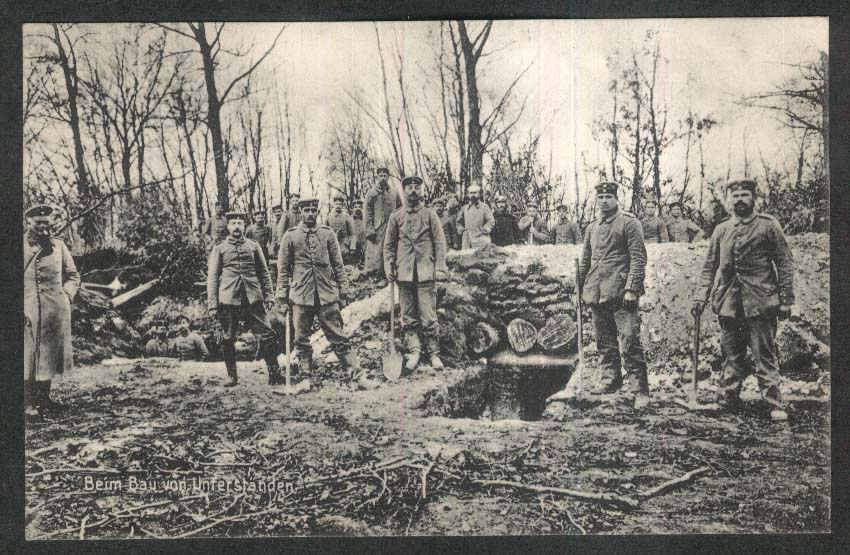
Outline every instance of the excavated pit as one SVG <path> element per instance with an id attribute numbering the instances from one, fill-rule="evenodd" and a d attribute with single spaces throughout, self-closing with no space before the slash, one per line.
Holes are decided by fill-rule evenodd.
<path id="1" fill-rule="evenodd" d="M 575 246 L 525 250 L 521 247 L 491 250 L 486 252 L 460 251 L 449 256 L 448 264 L 456 282 L 444 288 L 440 297 L 440 306 L 451 306 L 453 310 L 441 312 L 441 350 L 455 360 L 461 361 L 461 370 L 442 373 L 447 386 L 426 394 L 421 407 L 426 414 L 455 418 L 480 418 L 537 420 L 543 415 L 546 399 L 566 385 L 576 365 L 575 316 L 572 297 L 574 293 L 574 266 L 570 263 L 579 250 Z M 563 340 L 555 341 L 544 333 L 541 340 L 532 334 L 513 342 L 508 331 L 510 323 L 519 318 L 529 330 L 538 332 L 552 327 L 555 321 L 567 324 Z"/>

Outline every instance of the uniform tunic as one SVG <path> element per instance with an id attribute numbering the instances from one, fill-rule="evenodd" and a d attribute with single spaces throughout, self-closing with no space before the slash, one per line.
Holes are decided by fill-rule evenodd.
<path id="1" fill-rule="evenodd" d="M 671 217 L 667 223 L 667 227 L 669 238 L 671 242 L 682 242 L 689 243 L 694 239 L 703 237 L 702 229 L 691 221 L 685 218 L 675 219 Z"/>
<path id="2" fill-rule="evenodd" d="M 630 291 L 639 296 L 643 294 L 646 260 L 647 256 L 640 222 L 634 215 L 619 210 L 612 215 L 600 218 L 590 223 L 586 231 L 579 272 L 579 282 L 582 287 L 583 301 L 591 306 L 597 348 L 601 356 L 600 369 L 605 379 L 614 379 L 620 375 L 621 366 L 624 361 L 627 370 L 637 375 L 637 379 L 631 383 L 634 390 L 642 388 L 646 385 L 646 367 L 643 348 L 640 341 L 640 319 L 638 307 L 626 308 L 622 302 L 625 291 Z"/>
<path id="3" fill-rule="evenodd" d="M 276 256 L 281 242 L 282 242 L 284 234 L 290 229 L 297 227 L 301 221 L 302 217 L 300 211 L 288 210 L 281 217 L 276 226 L 274 235 L 273 244 L 272 249 Z"/>
<path id="4" fill-rule="evenodd" d="M 393 187 L 388 187 L 385 192 L 377 183 L 366 195 L 364 205 L 364 222 L 367 236 L 365 260 L 365 268 L 367 272 L 381 272 L 384 266 L 383 257 L 384 241 L 387 223 L 391 214 L 402 205 L 400 197 Z M 375 239 L 368 239 L 369 233 L 374 233 Z"/>
<path id="5" fill-rule="evenodd" d="M 279 280 L 275 297 L 282 303 L 291 303 L 296 346 L 299 357 L 312 357 L 310 338 L 312 323 L 316 319 L 335 352 L 340 358 L 350 350 L 350 344 L 344 330 L 339 305 L 340 297 L 347 297 L 349 289 L 348 279 L 336 235 L 328 226 L 309 227 L 303 223 L 284 235 L 278 254 Z"/>
<path id="6" fill-rule="evenodd" d="M 457 230 L 461 237 L 461 249 L 486 247 L 491 244 L 490 234 L 495 224 L 495 221 L 491 210 L 484 202 L 478 202 L 477 205 L 470 202 L 461 208 L 457 220 Z"/>
<path id="7" fill-rule="evenodd" d="M 228 237 L 227 222 L 226 218 L 222 215 L 221 217 L 213 216 L 210 220 L 206 222 L 204 229 L 204 234 L 210 237 L 210 241 L 212 245 L 224 240 Z"/>
<path id="8" fill-rule="evenodd" d="M 544 244 L 550 242 L 550 236 L 546 224 L 539 215 L 534 217 L 533 224 L 531 222 L 531 217 L 527 215 L 521 218 L 518 223 L 518 231 L 521 242 L 525 244 Z"/>
<path id="9" fill-rule="evenodd" d="M 640 220 L 643 230 L 645 243 L 663 243 L 670 242 L 667 226 L 663 219 L 657 216 L 645 216 Z"/>
<path id="10" fill-rule="evenodd" d="M 151 357 L 165 357 L 170 355 L 171 348 L 171 344 L 167 339 L 159 340 L 156 338 L 152 338 L 147 343 L 145 347 L 145 355 Z"/>
<path id="11" fill-rule="evenodd" d="M 436 289 L 434 282 L 440 274 L 445 275 L 447 271 L 446 258 L 447 245 L 440 218 L 433 209 L 419 205 L 400 209 L 393 213 L 388 224 L 384 254 L 387 276 L 395 267 L 399 289 L 399 300 L 402 317 L 402 329 L 414 329 L 421 328 L 431 338 L 436 338 L 438 333 L 438 323 L 436 309 Z"/>
<path id="12" fill-rule="evenodd" d="M 209 356 L 208 350 L 202 338 L 196 333 L 190 332 L 186 335 L 178 335 L 174 340 L 172 346 L 172 351 L 174 355 L 182 361 L 193 360 L 199 361 L 205 359 Z"/>
<path id="13" fill-rule="evenodd" d="M 445 212 L 440 218 L 441 224 L 447 243 L 447 248 L 455 249 L 457 250 L 461 248 L 461 239 L 457 229 L 456 219 L 456 215 Z"/>
<path id="14" fill-rule="evenodd" d="M 494 226 L 491 234 L 491 238 L 494 245 L 501 246 L 508 246 L 516 243 L 518 239 L 519 233 L 517 226 L 517 218 L 507 211 L 503 212 L 497 211 L 494 214 Z"/>
<path id="15" fill-rule="evenodd" d="M 334 211 L 329 216 L 327 222 L 327 226 L 331 228 L 336 235 L 343 256 L 346 256 L 356 248 L 356 232 L 354 226 L 354 222 L 351 216 L 343 212 L 337 213 Z"/>
<path id="16" fill-rule="evenodd" d="M 777 310 L 780 305 L 791 306 L 794 302 L 793 277 L 793 257 L 779 223 L 772 216 L 757 214 L 744 219 L 734 216 L 719 223 L 712 234 L 701 278 L 701 285 L 698 298 L 705 301 L 711 300 L 712 309 L 718 315 L 721 328 L 721 346 L 724 356 L 723 376 L 721 381 L 722 393 L 728 396 L 736 396 L 749 371 L 747 360 L 747 346 L 752 350 L 757 379 L 764 399 L 773 405 L 781 406 L 780 379 L 775 340 L 777 325 Z"/>
<path id="17" fill-rule="evenodd" d="M 80 285 L 80 278 L 69 250 L 60 239 L 50 238 L 48 247 L 40 252 L 38 242 L 28 235 L 24 241 L 24 261 L 29 263 L 24 272 L 24 310 L 25 320 L 24 343 L 24 379 L 29 380 L 46 381 L 72 368 L 73 360 L 71 329 L 71 302 L 76 295 Z"/>
<path id="18" fill-rule="evenodd" d="M 552 244 L 579 244 L 581 241 L 581 235 L 578 226 L 574 223 L 567 219 L 563 219 L 558 221 L 552 228 L 550 233 L 549 240 Z"/>
<path id="19" fill-rule="evenodd" d="M 362 212 L 359 217 L 356 215 L 352 216 L 356 239 L 355 252 L 359 261 L 364 248 L 365 248 L 366 236 L 365 226 L 362 215 Z"/>
<path id="20" fill-rule="evenodd" d="M 272 235 L 272 231 L 270 227 L 264 224 L 261 226 L 255 223 L 248 227 L 245 232 L 245 238 L 256 240 L 259 244 L 268 264 L 269 260 L 269 251 Z"/>

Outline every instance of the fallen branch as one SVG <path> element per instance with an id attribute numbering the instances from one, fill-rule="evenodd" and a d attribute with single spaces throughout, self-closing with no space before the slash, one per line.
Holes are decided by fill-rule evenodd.
<path id="1" fill-rule="evenodd" d="M 581 491 L 555 487 L 530 485 L 516 482 L 501 480 L 471 480 L 472 483 L 484 485 L 509 487 L 528 490 L 540 493 L 554 493 L 585 501 L 603 502 L 607 503 L 628 509 L 638 509 L 639 503 L 636 499 L 611 493 L 598 493 Z"/>
<path id="2" fill-rule="evenodd" d="M 118 519 L 119 515 L 145 509 L 158 507 L 174 503 L 204 498 L 206 496 L 200 495 L 186 497 L 173 500 L 165 500 L 138 506 L 127 507 L 111 514 Z"/>
<path id="3" fill-rule="evenodd" d="M 688 483 L 694 479 L 709 472 L 711 470 L 708 466 L 703 466 L 687 473 L 681 477 L 669 480 L 650 490 L 638 493 L 637 497 L 642 500 L 646 500 L 659 495 L 678 486 Z"/>

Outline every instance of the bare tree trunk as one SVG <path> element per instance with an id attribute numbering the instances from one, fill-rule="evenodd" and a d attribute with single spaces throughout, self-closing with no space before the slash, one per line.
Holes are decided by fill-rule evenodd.
<path id="1" fill-rule="evenodd" d="M 478 61 L 479 60 L 493 24 L 492 20 L 486 22 L 484 27 L 474 41 L 470 37 L 465 22 L 460 20 L 457 21 L 461 51 L 463 55 L 466 81 L 467 105 L 469 111 L 467 140 L 469 161 L 469 176 L 472 182 L 479 182 L 483 175 L 483 160 L 484 148 L 482 142 L 482 135 L 481 110 L 476 70 Z"/>

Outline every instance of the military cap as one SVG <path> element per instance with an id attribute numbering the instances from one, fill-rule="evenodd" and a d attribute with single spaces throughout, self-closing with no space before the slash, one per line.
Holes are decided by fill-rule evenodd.
<path id="1" fill-rule="evenodd" d="M 244 212 L 234 211 L 230 211 L 225 214 L 225 219 L 228 221 L 232 219 L 240 219 L 245 220 L 246 216 Z"/>
<path id="2" fill-rule="evenodd" d="M 265 212 L 262 210 L 256 210 L 254 213 L 255 217 L 257 215 L 265 215 Z"/>
<path id="3" fill-rule="evenodd" d="M 384 167 L 381 167 L 376 170 L 376 174 L 383 173 L 389 174 L 390 173 L 388 169 Z"/>
<path id="4" fill-rule="evenodd" d="M 744 179 L 740 180 L 735 180 L 730 182 L 727 186 L 727 191 L 733 192 L 740 190 L 747 190 L 754 194 L 755 194 L 756 190 L 756 185 L 755 181 L 748 179 Z"/>
<path id="5" fill-rule="evenodd" d="M 278 210 L 282 211 L 282 206 L 281 204 L 277 204 L 272 207 L 272 211 Z"/>
<path id="6" fill-rule="evenodd" d="M 25 215 L 26 217 L 45 216 L 49 216 L 53 214 L 53 209 L 51 206 L 44 204 L 40 204 L 32 207 L 26 211 Z"/>
<path id="7" fill-rule="evenodd" d="M 341 194 L 335 194 L 332 199 L 334 202 L 338 200 L 341 201 L 345 202 L 345 197 Z"/>
<path id="8" fill-rule="evenodd" d="M 566 209 L 569 207 L 564 203 L 560 203 L 556 205 L 556 210 L 560 210 L 562 208 Z"/>
<path id="9" fill-rule="evenodd" d="M 539 208 L 539 203 L 536 201 L 531 199 L 525 202 L 525 207 L 532 207 Z"/>
<path id="10" fill-rule="evenodd" d="M 363 200 L 359 198 L 355 198 L 352 202 L 353 207 L 354 206 L 359 205 L 363 206 L 364 202 Z"/>
<path id="11" fill-rule="evenodd" d="M 402 186 L 404 187 L 411 184 L 416 185 L 421 185 L 423 181 L 421 177 L 417 176 L 407 176 L 402 181 Z"/>
<path id="12" fill-rule="evenodd" d="M 289 195 L 289 199 L 296 198 L 300 198 L 300 193 L 296 192 L 294 192 Z"/>
<path id="13" fill-rule="evenodd" d="M 605 181 L 598 183 L 595 187 L 597 194 L 610 194 L 617 195 L 619 186 L 618 182 L 610 181 Z"/>
<path id="14" fill-rule="evenodd" d="M 437 205 L 437 204 L 442 205 L 444 206 L 446 203 L 445 199 L 441 197 L 440 197 L 433 199 L 432 204 Z"/>
<path id="15" fill-rule="evenodd" d="M 506 202 L 506 198 L 501 194 L 497 194 L 494 199 L 494 202 Z"/>
<path id="16" fill-rule="evenodd" d="M 319 204 L 319 200 L 316 198 L 305 198 L 299 200 L 299 207 L 302 208 L 309 207 L 313 207 L 318 208 Z"/>
<path id="17" fill-rule="evenodd" d="M 467 190 L 467 193 L 470 193 L 474 191 L 481 192 L 481 188 L 479 185 L 475 184 L 470 186 L 469 186 Z"/>
<path id="18" fill-rule="evenodd" d="M 683 209 L 683 204 L 679 201 L 674 201 L 668 204 L 669 208 L 673 208 L 673 207 L 677 206 L 681 209 Z"/>

